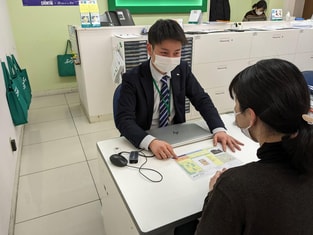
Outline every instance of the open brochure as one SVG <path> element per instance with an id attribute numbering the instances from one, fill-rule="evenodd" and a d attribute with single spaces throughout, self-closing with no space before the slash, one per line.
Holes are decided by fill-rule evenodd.
<path id="1" fill-rule="evenodd" d="M 242 162 L 229 153 L 223 151 L 217 147 L 211 148 L 206 148 L 198 150 L 178 156 L 175 160 L 193 180 L 203 176 L 210 174 L 213 175 L 216 171 L 225 168 L 229 168 L 237 166 L 242 165 Z"/>

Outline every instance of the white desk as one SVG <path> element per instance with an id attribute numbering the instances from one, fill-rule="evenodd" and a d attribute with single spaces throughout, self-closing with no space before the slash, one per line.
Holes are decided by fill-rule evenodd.
<path id="1" fill-rule="evenodd" d="M 158 170 L 164 177 L 161 183 L 152 183 L 139 174 L 138 170 L 126 167 L 119 168 L 111 164 L 109 159 L 110 155 L 118 152 L 135 150 L 134 148 L 124 137 L 117 138 L 101 141 L 97 143 L 99 157 L 100 175 L 100 182 L 105 191 L 101 197 L 103 212 L 102 210 L 105 230 L 107 235 L 158 234 L 172 234 L 173 228 L 185 222 L 199 217 L 202 209 L 204 199 L 208 191 L 209 175 L 195 180 L 188 176 L 173 159 L 163 160 L 158 160 L 154 158 L 149 158 L 147 164 L 143 167 L 149 167 Z M 234 114 L 224 114 L 222 117 L 230 134 L 241 141 L 245 142 L 245 146 L 234 154 L 240 160 L 245 163 L 253 161 L 257 159 L 255 155 L 258 144 L 253 142 L 244 136 L 237 127 L 233 126 Z M 197 143 L 175 148 L 175 152 L 179 155 L 203 148 L 212 146 L 212 140 L 206 140 Z M 144 160 L 143 158 L 139 158 L 138 167 Z M 204 126 L 204 120 L 199 123 Z M 154 173 L 151 177 L 157 177 Z"/>

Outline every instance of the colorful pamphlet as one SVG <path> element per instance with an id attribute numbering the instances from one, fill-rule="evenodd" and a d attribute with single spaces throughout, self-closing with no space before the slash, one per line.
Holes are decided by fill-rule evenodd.
<path id="1" fill-rule="evenodd" d="M 85 28 L 86 27 L 100 27 L 100 18 L 98 5 L 96 0 L 81 0 L 80 2 L 79 0 L 79 5 L 81 21 L 81 26 Z"/>
<path id="2" fill-rule="evenodd" d="M 181 155 L 175 160 L 182 168 L 192 179 L 196 179 L 202 176 L 208 175 L 212 175 L 218 170 L 225 168 L 229 168 L 237 166 L 242 165 L 242 162 L 229 153 L 223 151 L 217 147 L 212 148 L 208 148 L 202 149 Z"/>

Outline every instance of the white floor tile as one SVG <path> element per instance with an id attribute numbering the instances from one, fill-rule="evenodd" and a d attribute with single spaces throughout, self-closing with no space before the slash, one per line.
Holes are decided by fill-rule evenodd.
<path id="1" fill-rule="evenodd" d="M 42 143 L 24 146 L 22 150 L 22 154 L 20 171 L 20 175 L 23 175 L 33 173 L 71 164 L 84 161 L 86 160 L 79 138 L 77 136 Z"/>
<path id="2" fill-rule="evenodd" d="M 28 220 L 49 214 L 100 199 L 99 198 L 94 183 L 91 176 L 89 168 L 86 162 L 83 162 L 64 167 L 58 168 L 56 169 L 20 177 L 18 193 L 16 219 L 16 223 L 22 222 Z"/>
<path id="3" fill-rule="evenodd" d="M 69 105 L 74 104 L 80 103 L 80 99 L 79 94 L 78 92 L 75 92 L 71 93 L 67 93 L 66 92 L 65 97 L 67 101 L 67 102 Z"/>
<path id="4" fill-rule="evenodd" d="M 69 106 L 72 117 L 78 117 L 86 115 L 84 113 L 83 106 L 82 108 L 81 104 L 77 103 L 79 104 L 70 104 Z"/>
<path id="5" fill-rule="evenodd" d="M 77 132 L 72 119 L 64 119 L 62 120 L 53 121 L 35 124 L 29 124 L 25 125 L 24 130 L 24 132 L 23 145 L 27 145 L 32 144 L 39 143 L 47 141 L 59 139 L 68 137 L 72 137 L 77 135 Z"/>
<path id="6" fill-rule="evenodd" d="M 65 96 L 62 94 L 58 95 L 44 96 L 37 97 L 33 97 L 31 102 L 30 109 L 44 108 L 49 107 L 62 105 L 66 105 L 67 104 Z"/>
<path id="7" fill-rule="evenodd" d="M 105 195 L 106 191 L 104 190 L 103 185 L 100 181 L 100 174 L 99 162 L 98 162 L 99 160 L 102 161 L 101 159 L 97 158 L 89 161 L 88 162 L 88 163 L 90 167 L 91 172 L 95 182 L 100 199 L 101 198 Z"/>
<path id="8" fill-rule="evenodd" d="M 101 213 L 101 206 L 99 200 L 94 202 L 90 203 L 53 214 L 29 221 L 17 224 L 15 227 L 15 235 L 105 235 Z"/>
<path id="9" fill-rule="evenodd" d="M 29 123 L 25 125 L 22 152 L 18 193 L 15 231 L 14 235 L 84 235 L 88 234 L 97 235 L 105 235 L 103 226 L 99 196 L 102 192 L 99 180 L 99 168 L 97 155 L 96 142 L 106 139 L 120 136 L 112 120 L 103 122 L 89 123 L 86 117 L 77 92 L 64 94 L 38 97 L 33 97 L 29 113 Z"/>
<path id="10" fill-rule="evenodd" d="M 116 128 L 105 131 L 102 131 L 89 134 L 80 135 L 81 142 L 85 153 L 88 160 L 95 159 L 97 155 L 97 150 L 96 143 L 103 140 L 120 136 L 120 134 Z"/>
<path id="11" fill-rule="evenodd" d="M 47 108 L 33 109 L 29 111 L 28 119 L 28 123 L 31 124 L 58 120 L 72 118 L 70 111 L 67 105 L 63 105 L 59 106 L 49 107 Z"/>
<path id="12" fill-rule="evenodd" d="M 75 125 L 79 134 L 85 134 L 107 130 L 114 129 L 115 127 L 114 121 L 112 120 L 99 122 L 89 123 L 88 118 L 87 120 L 86 116 L 80 116 L 78 117 L 73 117 L 73 119 L 75 123 Z"/>

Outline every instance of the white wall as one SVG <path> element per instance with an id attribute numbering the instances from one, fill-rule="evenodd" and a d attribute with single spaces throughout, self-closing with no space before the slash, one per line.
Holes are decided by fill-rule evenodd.
<path id="1" fill-rule="evenodd" d="M 9 230 L 10 228 L 10 222 L 11 210 L 11 205 L 15 204 L 16 189 L 15 178 L 17 162 L 19 150 L 13 153 L 10 144 L 10 138 L 16 140 L 18 145 L 20 142 L 19 137 L 23 130 L 23 126 L 15 127 L 12 122 L 7 103 L 6 98 L 4 81 L 2 69 L 0 69 L 0 145 L 0 234 L 3 235 L 10 234 Z M 0 37 L 0 60 L 5 61 L 5 56 L 14 53 L 16 56 L 15 49 L 15 44 L 12 33 L 10 21 L 8 13 L 6 0 L 0 0 L 0 20 L 1 24 Z"/>
<path id="2" fill-rule="evenodd" d="M 289 11 L 292 16 L 298 17 L 302 17 L 305 0 L 285 0 L 284 3 L 284 5 L 283 12 L 287 13 Z"/>

